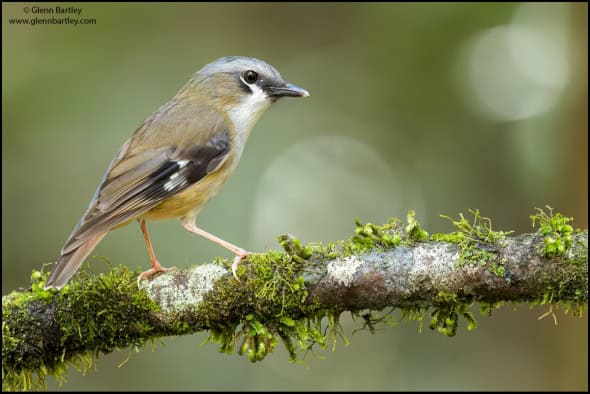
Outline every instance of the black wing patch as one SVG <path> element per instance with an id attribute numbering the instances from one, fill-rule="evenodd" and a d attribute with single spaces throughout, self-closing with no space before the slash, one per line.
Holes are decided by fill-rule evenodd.
<path id="1" fill-rule="evenodd" d="M 116 198 L 110 200 L 108 205 L 101 204 L 101 192 L 108 183 L 104 183 L 100 188 L 97 194 L 96 208 L 86 213 L 66 243 L 62 252 L 66 253 L 75 248 L 93 234 L 100 233 L 108 231 L 119 224 L 134 218 L 148 211 L 163 201 L 185 190 L 208 174 L 217 170 L 227 157 L 230 149 L 230 139 L 228 131 L 224 131 L 213 138 L 206 144 L 192 147 L 174 154 L 173 158 L 163 160 L 162 164 L 136 182 L 130 182 L 125 190 L 116 190 Z"/>
<path id="2" fill-rule="evenodd" d="M 179 155 L 181 158 L 167 162 L 150 176 L 151 186 L 146 189 L 145 199 L 156 199 L 160 202 L 165 199 L 184 190 L 189 186 L 197 182 L 208 174 L 216 170 L 220 163 L 224 161 L 229 151 L 229 143 L 228 146 L 221 150 L 213 146 L 200 146 L 194 147 Z"/>

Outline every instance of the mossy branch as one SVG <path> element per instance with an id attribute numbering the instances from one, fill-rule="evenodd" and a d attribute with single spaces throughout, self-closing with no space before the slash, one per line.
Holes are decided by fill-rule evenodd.
<path id="1" fill-rule="evenodd" d="M 90 367 L 93 356 L 132 346 L 139 346 L 157 337 L 188 334 L 205 330 L 210 330 L 210 340 L 219 343 L 221 351 L 248 354 L 251 361 L 261 360 L 282 340 L 295 362 L 299 351 L 309 351 L 315 344 L 323 348 L 338 336 L 346 340 L 337 321 L 341 312 L 348 311 L 363 318 L 364 327 L 371 329 L 390 315 L 376 316 L 370 311 L 399 308 L 404 318 L 421 320 L 429 313 L 429 327 L 450 336 L 455 335 L 460 315 L 468 321 L 468 329 L 474 329 L 477 323 L 468 308 L 477 301 L 488 314 L 503 301 L 566 306 L 565 310 L 580 315 L 588 300 L 588 231 L 574 231 L 563 216 L 540 210 L 532 219 L 540 224 L 537 232 L 513 237 L 492 230 L 490 221 L 472 210 L 473 222 L 469 222 L 462 216 L 454 222 L 457 232 L 429 236 L 420 226 L 411 211 L 406 224 L 395 218 L 383 226 L 357 223 L 356 234 L 348 242 L 303 246 L 293 236 L 283 235 L 279 240 L 285 252 L 272 251 L 252 255 L 240 266 L 238 283 L 228 271 L 229 261 L 219 259 L 213 263 L 167 273 L 137 285 L 135 273 L 119 266 L 106 275 L 93 276 L 85 270 L 60 291 L 43 289 L 46 275 L 34 271 L 32 289 L 3 297 L 2 348 L 3 389 L 28 389 L 43 383 L 47 373 L 62 379 L 68 362 L 81 368 Z"/>

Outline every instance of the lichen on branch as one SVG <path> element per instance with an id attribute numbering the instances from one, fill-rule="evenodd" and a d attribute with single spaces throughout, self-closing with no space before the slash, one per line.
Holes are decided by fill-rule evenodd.
<path id="1" fill-rule="evenodd" d="M 130 347 L 140 347 L 147 341 L 159 337 L 209 331 L 209 342 L 217 343 L 221 352 L 244 354 L 253 362 L 261 360 L 281 342 L 288 350 L 291 362 L 298 362 L 311 350 L 335 345 L 337 338 L 348 341 L 339 323 L 341 313 L 348 311 L 362 320 L 362 328 L 374 331 L 375 325 L 388 322 L 393 310 L 399 309 L 403 319 L 426 321 L 429 328 L 450 336 L 455 335 L 461 319 L 466 320 L 469 331 L 478 325 L 470 307 L 478 301 L 482 313 L 488 314 L 505 302 L 524 302 L 536 305 L 562 306 L 565 311 L 580 316 L 588 301 L 587 231 L 574 230 L 568 217 L 539 209 L 531 218 L 538 231 L 511 237 L 510 232 L 494 231 L 490 220 L 472 210 L 469 222 L 461 213 L 458 220 L 448 218 L 456 228 L 454 233 L 429 235 L 420 225 L 414 212 L 409 212 L 406 223 L 396 218 L 383 225 L 357 223 L 355 233 L 349 240 L 334 243 L 302 245 L 295 237 L 286 234 L 278 237 L 283 252 L 271 251 L 249 255 L 238 271 L 240 282 L 236 281 L 229 272 L 230 261 L 218 259 L 212 263 L 160 275 L 137 286 L 137 273 L 122 267 L 113 268 L 109 274 L 93 275 L 84 270 L 61 290 L 44 290 L 44 283 L 48 273 L 33 272 L 31 289 L 3 296 L 2 352 L 3 390 L 26 390 L 44 385 L 46 374 L 63 380 L 68 364 L 86 370 L 98 354 Z"/>

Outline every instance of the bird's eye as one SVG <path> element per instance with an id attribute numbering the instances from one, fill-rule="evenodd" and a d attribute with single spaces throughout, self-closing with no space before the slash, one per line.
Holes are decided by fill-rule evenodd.
<path id="1" fill-rule="evenodd" d="M 245 82 L 249 83 L 250 84 L 255 83 L 258 79 L 258 75 L 255 71 L 251 70 L 247 70 L 243 75 Z"/>

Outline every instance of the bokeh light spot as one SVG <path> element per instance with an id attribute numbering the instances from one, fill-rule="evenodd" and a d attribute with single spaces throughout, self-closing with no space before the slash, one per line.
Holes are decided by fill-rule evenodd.
<path id="1" fill-rule="evenodd" d="M 423 212 L 420 193 L 413 188 L 404 187 L 405 174 L 396 170 L 369 145 L 349 137 L 339 136 L 321 136 L 304 140 L 290 147 L 270 164 L 260 178 L 253 213 L 253 229 L 251 233 L 257 248 L 272 247 L 268 243 L 281 233 L 290 232 L 305 241 L 331 241 L 348 237 L 353 233 L 355 215 L 362 221 L 384 222 L 392 215 L 404 217 L 409 204 L 419 212 Z"/>

